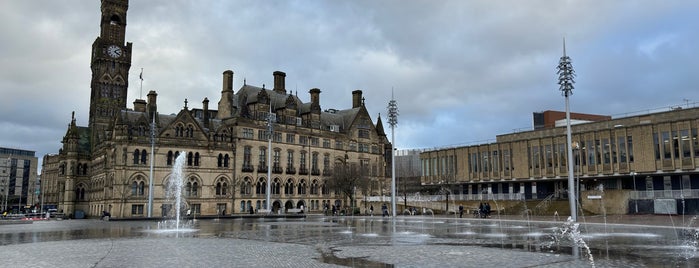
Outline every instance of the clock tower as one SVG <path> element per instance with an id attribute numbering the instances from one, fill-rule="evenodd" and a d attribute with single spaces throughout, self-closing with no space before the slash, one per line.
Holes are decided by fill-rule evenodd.
<path id="1" fill-rule="evenodd" d="M 106 138 L 106 131 L 119 111 L 126 109 L 129 70 L 131 66 L 132 46 L 131 42 L 125 43 L 125 33 L 128 4 L 128 0 L 101 0 L 101 11 L 100 34 L 93 43 L 92 47 L 91 68 L 92 72 L 89 119 L 89 126 L 91 133 L 91 147 L 94 148 Z"/>

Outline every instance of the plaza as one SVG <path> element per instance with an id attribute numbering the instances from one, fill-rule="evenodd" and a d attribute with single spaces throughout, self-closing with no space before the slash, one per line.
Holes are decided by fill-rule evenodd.
<path id="1" fill-rule="evenodd" d="M 300 218 L 269 218 L 261 217 L 208 219 L 196 220 L 178 230 L 158 228 L 158 221 L 118 221 L 82 220 L 44 221 L 27 224 L 3 225 L 0 229 L 0 255 L 4 266 L 15 267 L 485 267 L 693 267 L 699 258 L 696 253 L 696 230 L 693 226 L 695 219 L 678 216 L 642 215 L 597 216 L 580 219 L 579 231 L 582 239 L 590 250 L 591 259 L 584 247 L 575 257 L 570 241 L 560 234 L 566 227 L 566 220 L 540 217 L 525 219 L 519 216 L 494 216 L 488 219 L 419 216 L 379 217 L 350 217 L 311 215 Z"/>

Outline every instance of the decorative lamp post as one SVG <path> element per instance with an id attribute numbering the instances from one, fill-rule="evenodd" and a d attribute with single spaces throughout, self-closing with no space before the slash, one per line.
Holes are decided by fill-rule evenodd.
<path id="1" fill-rule="evenodd" d="M 268 166 L 266 190 L 266 203 L 264 208 L 271 214 L 270 200 L 271 190 L 271 167 L 270 165 L 272 160 L 271 157 L 273 132 L 274 130 L 273 126 L 273 122 L 276 118 L 272 112 L 271 105 L 271 101 L 270 99 L 269 108 L 269 112 L 267 120 L 268 130 L 267 128 L 268 136 L 268 151 L 267 149 L 268 159 L 267 164 Z"/>
<path id="2" fill-rule="evenodd" d="M 392 175 L 391 186 L 391 194 L 392 214 L 395 219 L 396 215 L 396 187 L 395 164 L 395 128 L 397 124 L 398 110 L 396 101 L 393 95 L 393 89 L 392 91 L 392 98 L 389 102 L 388 107 L 388 121 L 391 128 L 392 139 L 391 141 L 392 147 L 391 154 Z"/>
<path id="3" fill-rule="evenodd" d="M 637 174 L 637 172 L 632 172 L 629 174 L 633 176 L 633 193 L 635 208 L 635 213 L 638 214 L 638 203 L 637 205 L 638 199 L 636 195 L 636 190 L 637 192 L 635 177 Z"/>
<path id="4" fill-rule="evenodd" d="M 565 38 L 563 41 L 563 55 L 560 59 L 557 69 L 559 88 L 565 98 L 566 114 L 567 140 L 568 170 L 568 195 L 570 206 L 572 221 L 577 222 L 577 215 L 575 194 L 574 171 L 572 160 L 573 156 L 572 149 L 572 141 L 569 102 L 569 96 L 572 95 L 575 74 L 570 57 L 566 56 L 565 42 Z"/>
<path id="5" fill-rule="evenodd" d="M 154 157 L 154 153 L 155 135 L 156 135 L 155 131 L 155 117 L 156 113 L 153 113 L 153 118 L 150 126 L 151 130 L 150 132 L 151 146 L 150 169 L 149 175 L 148 202 L 148 206 L 147 217 L 152 217 L 153 207 L 153 194 L 154 190 L 153 181 Z"/>

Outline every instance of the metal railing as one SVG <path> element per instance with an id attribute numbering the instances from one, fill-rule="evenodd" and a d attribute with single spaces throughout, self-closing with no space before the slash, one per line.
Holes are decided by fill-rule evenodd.
<path id="1" fill-rule="evenodd" d="M 630 196 L 629 194 L 630 199 L 634 199 L 641 200 L 645 199 L 649 200 L 654 199 L 661 199 L 666 198 L 671 199 L 694 198 L 699 197 L 699 189 L 686 189 L 682 190 L 665 190 L 643 191 L 631 191 Z"/>

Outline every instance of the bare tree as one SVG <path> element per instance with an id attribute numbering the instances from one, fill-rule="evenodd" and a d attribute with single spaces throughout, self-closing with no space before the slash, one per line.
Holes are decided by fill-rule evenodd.
<path id="1" fill-rule="evenodd" d="M 356 190 L 359 189 L 363 191 L 369 188 L 370 180 L 368 174 L 368 167 L 361 167 L 356 163 L 339 162 L 335 164 L 333 173 L 331 179 L 327 181 L 329 189 L 341 194 L 345 200 L 349 197 L 351 206 L 354 207 Z"/>

